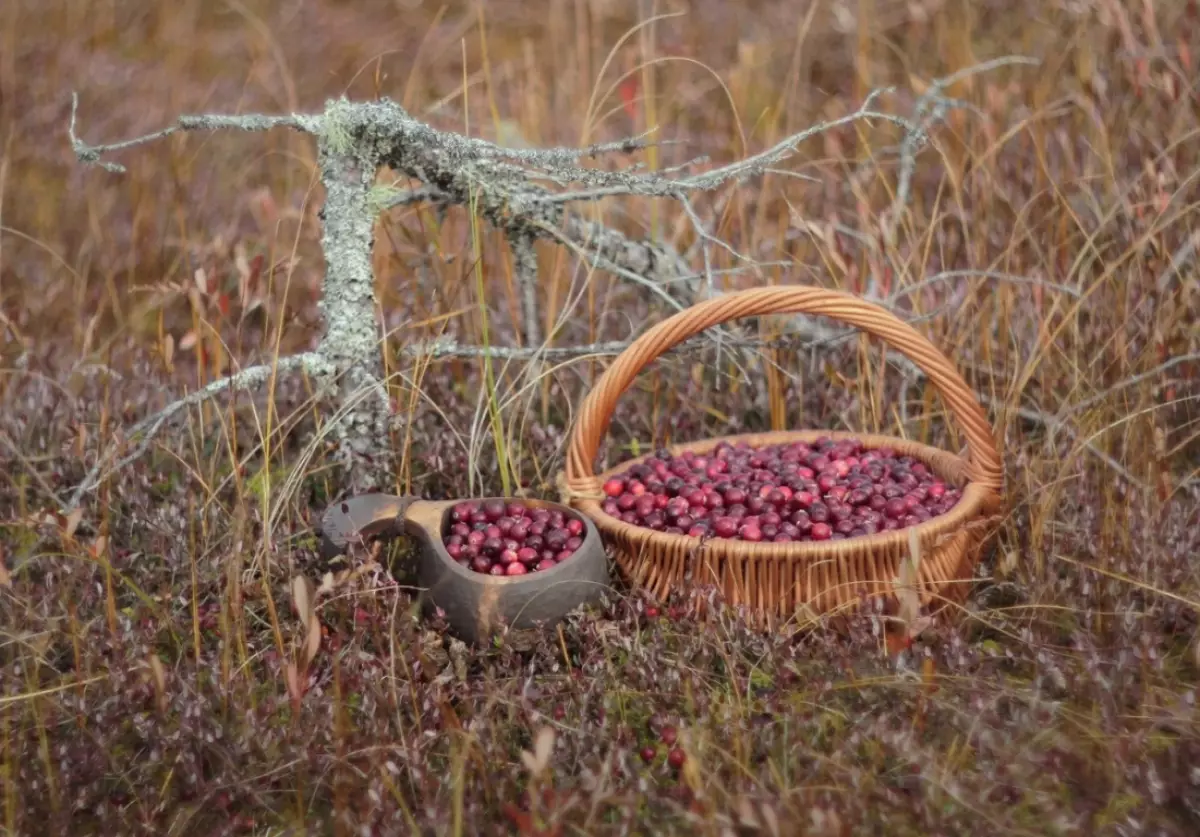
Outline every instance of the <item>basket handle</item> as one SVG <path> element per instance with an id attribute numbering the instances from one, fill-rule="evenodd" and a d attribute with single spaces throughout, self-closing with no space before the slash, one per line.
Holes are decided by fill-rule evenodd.
<path id="1" fill-rule="evenodd" d="M 878 337 L 912 361 L 927 376 L 947 404 L 950 412 L 965 434 L 968 446 L 968 478 L 998 496 L 1003 485 L 1003 468 L 990 424 L 976 397 L 949 359 L 924 336 L 883 308 L 848 293 L 805 286 L 791 285 L 766 287 L 737 292 L 704 301 L 674 315 L 652 327 L 625 349 L 602 375 L 581 406 L 568 451 L 564 484 L 568 494 L 578 497 L 599 497 L 601 487 L 593 467 L 600 443 L 609 426 L 617 401 L 648 364 L 676 345 L 710 327 L 743 317 L 791 313 L 824 315 Z"/>

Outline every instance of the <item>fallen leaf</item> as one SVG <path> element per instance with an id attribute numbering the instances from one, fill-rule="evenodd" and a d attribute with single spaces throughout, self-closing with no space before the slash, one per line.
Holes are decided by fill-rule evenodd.
<path id="1" fill-rule="evenodd" d="M 534 752 L 522 751 L 522 759 L 527 769 L 535 776 L 539 775 L 544 772 L 552 756 L 556 738 L 556 734 L 553 728 L 548 726 L 543 726 L 535 733 Z"/>
<path id="2" fill-rule="evenodd" d="M 322 634 L 321 625 L 319 618 L 314 611 L 310 616 L 308 624 L 308 629 L 307 638 L 301 670 L 306 671 L 318 652 L 320 647 Z"/>
<path id="3" fill-rule="evenodd" d="M 737 806 L 738 823 L 745 828 L 753 830 L 757 830 L 761 828 L 761 823 L 752 803 L 746 797 L 740 797 Z"/>
<path id="4" fill-rule="evenodd" d="M 311 582 L 305 576 L 299 575 L 292 578 L 290 584 L 294 608 L 302 624 L 309 624 L 313 612 L 313 607 L 315 600 L 315 594 Z"/>
<path id="5" fill-rule="evenodd" d="M 0 544 L 0 587 L 12 588 L 12 581 L 11 576 L 5 564 L 3 544 Z"/>
<path id="6" fill-rule="evenodd" d="M 73 537 L 75 532 L 82 520 L 83 513 L 82 508 L 77 507 L 69 512 L 66 517 L 65 522 L 63 526 L 65 534 L 69 537 Z"/>
<path id="7" fill-rule="evenodd" d="M 763 802 L 760 810 L 765 823 L 767 832 L 773 837 L 781 837 L 782 831 L 778 816 L 769 803 Z"/>
<path id="8" fill-rule="evenodd" d="M 160 711 L 165 711 L 167 707 L 166 688 L 166 678 L 165 669 L 161 660 L 157 655 L 153 653 L 149 655 L 148 660 L 156 691 L 156 698 Z"/>

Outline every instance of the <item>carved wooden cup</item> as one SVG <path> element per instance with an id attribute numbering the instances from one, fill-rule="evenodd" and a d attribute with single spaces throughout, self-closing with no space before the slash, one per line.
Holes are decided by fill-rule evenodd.
<path id="1" fill-rule="evenodd" d="M 442 542 L 450 510 L 460 501 L 428 501 L 386 494 L 365 494 L 331 505 L 322 517 L 322 552 L 329 557 L 342 552 L 350 541 L 369 536 L 404 533 L 414 538 L 420 548 L 417 572 L 423 606 L 429 612 L 440 607 L 453 633 L 466 642 L 481 643 L 503 627 L 520 630 L 555 624 L 579 605 L 593 602 L 610 587 L 608 563 L 599 532 L 590 519 L 568 507 L 547 501 L 521 499 L 523 506 L 560 510 L 566 517 L 580 519 L 585 529 L 582 545 L 572 556 L 553 568 L 518 576 L 491 576 L 472 571 L 451 558 Z"/>

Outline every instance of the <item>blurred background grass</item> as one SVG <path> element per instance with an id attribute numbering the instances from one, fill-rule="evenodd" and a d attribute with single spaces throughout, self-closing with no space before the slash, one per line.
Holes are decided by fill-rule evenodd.
<path id="1" fill-rule="evenodd" d="M 12 586 L 0 585 L 0 775 L 8 833 L 212 833 L 270 827 L 372 833 L 480 833 L 501 821 L 535 834 L 508 806 L 527 803 L 519 753 L 542 722 L 557 728 L 555 833 L 675 833 L 778 818 L 786 833 L 1194 834 L 1200 819 L 1196 709 L 1200 449 L 1197 416 L 1200 297 L 1197 290 L 1198 4 L 1070 0 L 790 2 L 266 2 L 9 0 L 0 7 L 0 548 Z M 180 135 L 117 155 L 124 175 L 79 165 L 67 141 L 71 91 L 79 92 L 79 135 L 96 144 L 163 128 L 181 113 L 318 111 L 329 97 L 391 97 L 436 126 L 515 145 L 574 145 L 656 130 L 678 144 L 632 156 L 650 166 L 739 159 L 815 122 L 852 112 L 872 89 L 895 85 L 880 106 L 906 114 L 931 80 L 1009 53 L 1036 57 L 1041 66 L 1001 68 L 950 89 L 961 102 L 917 162 L 910 205 L 889 242 L 899 134 L 863 124 L 810 139 L 790 167 L 817 182 L 774 174 L 697 200 L 697 208 L 724 240 L 772 266 L 726 283 L 808 282 L 862 292 L 899 292 L 923 329 L 958 362 L 994 416 L 1009 468 L 1009 518 L 962 624 L 939 627 L 921 648 L 923 682 L 881 655 L 867 625 L 853 639 L 757 637 L 724 620 L 702 624 L 684 601 L 651 620 L 635 595 L 531 649 L 482 649 L 451 660 L 441 638 L 407 616 L 405 590 L 356 580 L 321 608 L 325 639 L 302 702 L 290 697 L 284 660 L 305 637 L 284 603 L 289 575 L 307 569 L 306 527 L 314 505 L 335 491 L 319 458 L 294 496 L 271 494 L 296 457 L 286 444 L 255 460 L 232 409 L 201 411 L 146 462 L 112 478 L 71 532 L 30 519 L 67 490 L 116 429 L 229 367 L 283 351 L 312 344 L 322 270 L 312 141 L 289 133 Z M 884 378 L 878 352 L 861 343 L 810 359 L 780 356 L 741 382 L 730 364 L 684 355 L 645 375 L 613 422 L 613 451 L 742 430 L 796 426 L 885 430 L 953 446 L 931 396 Z M 390 213 L 377 228 L 376 270 L 391 352 L 440 333 L 477 344 L 482 324 L 469 220 L 416 208 Z M 500 480 L 479 399 L 479 363 L 394 360 L 404 428 L 397 488 L 442 496 L 499 489 Z M 535 493 L 549 489 L 574 401 L 603 366 L 596 359 L 566 364 L 546 379 L 556 397 L 540 404 L 506 369 L 502 424 L 515 442 L 517 478 Z M 554 339 L 558 345 L 628 337 L 663 310 L 632 285 L 598 272 Z M 519 344 L 518 304 L 503 239 L 483 229 L 484 303 L 493 343 Z M 603 219 L 629 233 L 689 245 L 686 218 L 668 202 L 606 202 Z M 688 728 L 689 772 L 636 762 L 649 720 L 663 715 Z M 556 321 L 581 270 L 565 252 L 542 249 L 541 301 L 547 324 Z M 296 387 L 279 396 L 304 421 L 304 392 Z M 271 504 L 285 510 L 279 531 L 263 525 Z"/>

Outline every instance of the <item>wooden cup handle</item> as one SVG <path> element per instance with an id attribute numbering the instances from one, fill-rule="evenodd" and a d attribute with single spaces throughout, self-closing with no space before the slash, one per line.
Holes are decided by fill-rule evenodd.
<path id="1" fill-rule="evenodd" d="M 373 493 L 355 496 L 331 504 L 322 515 L 320 527 L 321 535 L 321 554 L 327 561 L 345 552 L 347 546 L 354 540 L 390 531 L 397 531 L 409 507 L 421 498 L 414 496 L 400 496 L 381 493 Z"/>

